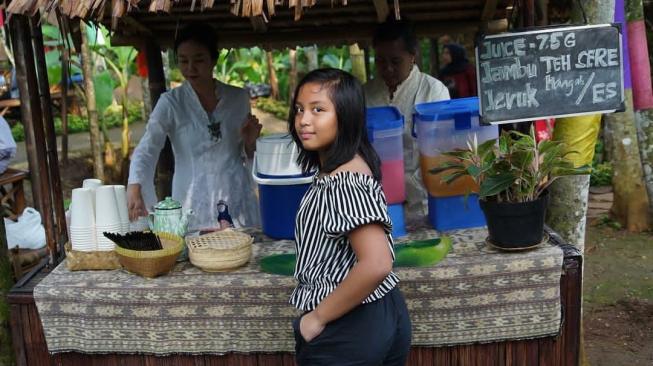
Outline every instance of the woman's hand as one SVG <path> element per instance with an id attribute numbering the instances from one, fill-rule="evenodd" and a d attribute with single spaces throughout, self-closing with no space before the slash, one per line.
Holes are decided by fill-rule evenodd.
<path id="1" fill-rule="evenodd" d="M 248 114 L 241 130 L 241 134 L 243 141 L 245 151 L 248 157 L 251 159 L 256 148 L 256 141 L 260 134 L 262 127 L 257 118 L 251 114 Z"/>
<path id="2" fill-rule="evenodd" d="M 306 342 L 309 342 L 321 334 L 325 327 L 325 325 L 319 318 L 316 311 L 311 311 L 305 315 L 301 318 L 299 326 L 300 334 Z"/>
<path id="3" fill-rule="evenodd" d="M 141 192 L 141 184 L 129 184 L 127 188 L 127 204 L 129 213 L 129 217 L 130 221 L 136 221 L 139 217 L 143 216 L 147 216 L 148 214 Z"/>

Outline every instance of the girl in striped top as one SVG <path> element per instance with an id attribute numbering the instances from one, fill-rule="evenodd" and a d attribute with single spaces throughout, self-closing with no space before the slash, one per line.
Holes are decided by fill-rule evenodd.
<path id="1" fill-rule="evenodd" d="M 391 226 L 385 198 L 380 185 L 380 161 L 367 138 L 365 122 L 365 101 L 362 86 L 352 75 L 338 69 L 320 69 L 308 73 L 296 88 L 289 120 L 289 129 L 300 150 L 298 161 L 304 171 L 318 170 L 311 186 L 303 198 L 297 214 L 295 232 L 297 256 L 295 274 L 298 284 L 291 296 L 290 302 L 305 313 L 293 322 L 296 341 L 296 358 L 299 365 L 404 365 L 410 345 L 410 321 L 403 297 L 397 287 L 398 278 L 392 271 L 394 256 Z"/>

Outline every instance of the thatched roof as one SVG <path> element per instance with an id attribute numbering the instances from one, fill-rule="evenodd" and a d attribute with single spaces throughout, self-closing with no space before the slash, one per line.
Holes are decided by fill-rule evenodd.
<path id="1" fill-rule="evenodd" d="M 314 0 L 104 0 L 6 0 L 8 12 L 33 15 L 38 11 L 51 12 L 57 9 L 62 15 L 102 23 L 113 30 L 112 43 L 137 45 L 153 40 L 165 47 L 170 45 L 178 28 L 189 22 L 200 21 L 209 23 L 215 27 L 222 47 L 243 47 L 257 45 L 269 48 L 310 44 L 339 44 L 368 41 L 375 25 L 391 13 L 401 17 L 407 17 L 415 23 L 417 33 L 422 36 L 432 36 L 448 33 L 473 33 L 494 20 L 505 19 L 510 0 Z"/>

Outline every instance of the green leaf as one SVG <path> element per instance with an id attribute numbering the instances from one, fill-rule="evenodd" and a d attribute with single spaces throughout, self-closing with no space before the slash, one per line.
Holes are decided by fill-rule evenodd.
<path id="1" fill-rule="evenodd" d="M 61 43 L 61 33 L 58 28 L 52 25 L 48 24 L 43 24 L 41 28 L 43 36 L 44 42 L 49 41 L 53 41 L 57 43 L 57 44 Z"/>
<path id="2" fill-rule="evenodd" d="M 112 103 L 113 99 L 113 91 L 115 87 L 114 81 L 108 71 L 102 71 L 104 72 L 95 75 L 93 79 L 94 81 L 95 92 L 95 96 L 97 107 L 98 112 L 101 116 L 108 106 Z"/>
<path id="3" fill-rule="evenodd" d="M 480 167 L 473 165 L 469 165 L 466 170 L 468 175 L 470 175 L 475 180 L 482 174 L 482 170 Z"/>
<path id="4" fill-rule="evenodd" d="M 515 180 L 515 176 L 509 172 L 505 172 L 495 176 L 491 176 L 487 178 L 482 182 L 480 186 L 479 197 L 484 197 L 497 195 L 501 192 L 505 191 L 512 185 Z"/>
<path id="5" fill-rule="evenodd" d="M 484 157 L 490 152 L 493 150 L 496 145 L 496 140 L 492 139 L 487 141 L 486 141 L 479 145 L 477 150 L 479 156 Z"/>
<path id="6" fill-rule="evenodd" d="M 48 76 L 48 81 L 50 85 L 61 83 L 62 73 L 61 54 L 59 50 L 55 49 L 45 53 L 46 65 Z"/>
<path id="7" fill-rule="evenodd" d="M 441 179 L 444 183 L 449 184 L 454 181 L 460 178 L 469 175 L 465 172 L 463 171 L 459 171 L 452 174 L 448 175 L 447 175 L 441 178 Z"/>

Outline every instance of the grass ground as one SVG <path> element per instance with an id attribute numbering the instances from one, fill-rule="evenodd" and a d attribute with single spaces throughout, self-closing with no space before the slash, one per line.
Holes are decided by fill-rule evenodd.
<path id="1" fill-rule="evenodd" d="M 608 366 L 653 365 L 653 233 L 634 234 L 614 229 L 607 225 L 588 226 L 585 247 L 584 313 L 585 347 L 589 364 L 593 366 Z"/>

